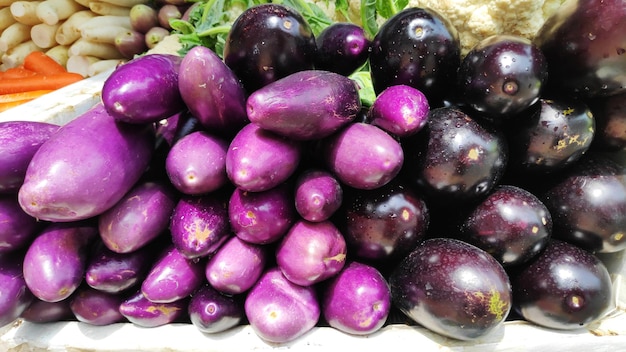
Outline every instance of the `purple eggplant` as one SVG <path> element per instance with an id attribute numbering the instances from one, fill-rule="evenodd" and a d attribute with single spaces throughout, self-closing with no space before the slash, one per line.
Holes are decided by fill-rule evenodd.
<path id="1" fill-rule="evenodd" d="M 258 192 L 272 188 L 286 181 L 295 171 L 300 162 L 301 156 L 301 144 L 297 141 L 292 140 L 261 128 L 257 124 L 250 123 L 242 128 L 231 141 L 226 157 L 226 172 L 231 182 L 236 186 L 247 191 Z"/>
<path id="2" fill-rule="evenodd" d="M 372 124 L 399 138 L 410 136 L 420 131 L 427 124 L 430 107 L 427 99 L 423 93 L 417 89 L 406 85 L 399 84 L 391 86 L 383 90 L 376 98 L 367 113 L 367 120 Z"/>
<path id="3" fill-rule="evenodd" d="M 404 153 L 400 144 L 390 135 L 378 127 L 363 123 L 352 123 L 328 138 L 327 142 L 324 147 L 324 158 L 327 165 L 340 181 L 351 187 L 365 190 L 378 188 L 388 183 L 398 175 L 404 163 Z"/>
<path id="4" fill-rule="evenodd" d="M 151 328 L 161 326 L 181 320 L 186 315 L 188 303 L 188 298 L 183 299 L 169 303 L 155 303 L 149 300 L 139 291 L 130 296 L 119 305 L 119 312 L 132 324 L 140 327 Z"/>
<path id="5" fill-rule="evenodd" d="M 381 273 L 374 267 L 358 262 L 350 262 L 334 277 L 330 278 L 328 283 L 322 287 L 321 302 L 323 316 L 330 326 L 343 332 L 355 335 L 367 335 L 378 331 L 386 322 L 391 309 L 391 293 L 388 283 Z"/>
<path id="6" fill-rule="evenodd" d="M 76 319 L 69 305 L 70 301 L 70 298 L 56 302 L 49 302 L 34 298 L 32 302 L 21 314 L 20 318 L 28 322 L 40 324 L 74 320 Z"/>
<path id="7" fill-rule="evenodd" d="M 613 152 L 623 151 L 626 147 L 626 92 L 615 95 L 588 100 L 588 105 L 591 111 L 596 124 L 594 138 L 592 141 L 592 148 L 599 150 Z"/>
<path id="8" fill-rule="evenodd" d="M 133 59 L 116 68 L 105 81 L 102 88 L 102 102 L 107 112 L 117 120 L 129 123 L 141 124 L 156 122 L 184 109 L 184 104 L 178 89 L 179 69 L 182 58 L 171 54 L 148 54 Z"/>
<path id="9" fill-rule="evenodd" d="M 174 245 L 182 255 L 190 259 L 206 257 L 212 254 L 226 241 L 231 237 L 227 204 L 227 200 L 220 195 L 211 194 L 202 196 L 183 196 L 178 202 L 173 212 L 170 223 L 170 230 L 172 241 Z"/>
<path id="10" fill-rule="evenodd" d="M 148 49 L 145 38 L 145 34 L 136 30 L 130 30 L 119 33 L 114 39 L 113 43 L 115 47 L 123 57 L 129 60 L 133 59 L 137 55 L 139 55 L 147 51 Z"/>
<path id="11" fill-rule="evenodd" d="M 215 132 L 234 133 L 249 122 L 246 113 L 246 93 L 241 83 L 235 74 L 222 60 L 216 53 L 204 46 L 195 46 L 185 55 L 181 63 L 179 77 L 179 88 L 182 98 L 191 112 L 207 130 Z"/>
<path id="12" fill-rule="evenodd" d="M 30 215 L 41 220 L 56 221 L 75 221 L 94 217 L 114 206 L 137 182 L 148 166 L 154 151 L 154 132 L 152 126 L 120 124 L 106 112 L 102 104 L 98 103 L 89 110 L 63 126 L 37 150 L 28 167 L 23 184 L 18 193 L 20 205 Z"/>
<path id="13" fill-rule="evenodd" d="M 258 244 L 265 244 L 274 242 L 281 238 L 288 230 L 296 219 L 296 212 L 294 208 L 292 193 L 287 183 L 262 192 L 250 192 L 237 188 L 233 192 L 229 201 L 229 215 L 231 227 L 237 237 L 245 241 Z"/>
<path id="14" fill-rule="evenodd" d="M 42 122 L 19 121 L 8 121 L 0 123 L 0 193 L 15 193 L 23 183 L 28 165 L 35 153 L 43 143 L 49 139 L 51 135 L 59 129 L 59 125 Z"/>
<path id="15" fill-rule="evenodd" d="M 226 172 L 226 155 L 229 144 L 227 140 L 213 135 L 203 131 L 197 131 L 182 137 L 172 146 L 167 155 L 165 167 L 169 179 L 173 186 L 182 193 L 189 195 L 199 195 L 208 193 L 216 190 L 227 184 L 228 180 Z"/>
<path id="16" fill-rule="evenodd" d="M 140 4 L 133 5 L 130 9 L 129 15 L 131 27 L 134 30 L 144 34 L 151 28 L 159 25 L 158 20 L 158 16 L 157 9 L 149 4 L 139 3 Z"/>
<path id="17" fill-rule="evenodd" d="M 209 285 L 204 285 L 195 292 L 190 298 L 188 308 L 188 313 L 192 324 L 202 332 L 210 334 L 222 332 L 232 328 L 240 324 L 244 317 L 243 301 L 239 297 L 226 295 L 220 292 Z"/>
<path id="18" fill-rule="evenodd" d="M 345 265 L 347 254 L 347 244 L 342 234 L 331 221 L 318 222 L 314 223 L 299 219 L 289 230 L 279 244 L 276 250 L 276 262 L 282 273 L 289 281 L 302 286 L 310 286 L 336 275 Z"/>
<path id="19" fill-rule="evenodd" d="M 22 253 L 8 253 L 0 256 L 0 327 L 4 326 L 12 322 L 20 316 L 36 299 L 29 289 L 27 285 L 23 271 Z"/>
<path id="20" fill-rule="evenodd" d="M 274 343 L 283 343 L 292 341 L 310 331 L 318 322 L 320 315 L 320 309 L 315 290 L 312 286 L 305 287 L 297 285 L 286 279 L 279 269 L 274 267 L 267 270 L 247 295 L 244 304 L 245 313 L 250 325 L 257 335 L 266 341 Z"/>
<path id="21" fill-rule="evenodd" d="M 70 309 L 78 321 L 97 326 L 103 326 L 126 321 L 124 317 L 120 312 L 119 307 L 126 297 L 122 294 L 99 291 L 88 286 L 81 286 L 72 296 L 69 303 Z"/>
<path id="22" fill-rule="evenodd" d="M 160 182 L 140 181 L 116 204 L 98 217 L 98 226 L 101 239 L 108 248 L 117 253 L 127 253 L 135 251 L 145 246 L 167 230 L 170 222 L 170 217 L 174 210 L 178 196 L 168 185 Z"/>
<path id="23" fill-rule="evenodd" d="M 365 64 L 369 56 L 371 48 L 371 43 L 362 27 L 356 24 L 348 22 L 334 22 L 323 29 L 316 37 L 316 42 L 317 52 L 315 64 L 315 68 L 319 70 L 325 70 L 335 72 L 343 75 L 348 76 Z"/>
<path id="24" fill-rule="evenodd" d="M 250 93 L 266 85 L 292 73 L 313 68 L 315 59 L 316 48 L 315 37 L 310 26 L 300 13 L 293 9 L 284 5 L 268 3 L 250 7 L 243 12 L 234 22 L 228 34 L 224 48 L 224 61 L 235 73 L 242 82 L 247 92 Z"/>
<path id="25" fill-rule="evenodd" d="M 15 195 L 0 195 L 0 255 L 23 248 L 29 244 L 32 239 L 34 239 L 45 223 L 40 221 L 25 213 L 19 204 Z"/>
<path id="26" fill-rule="evenodd" d="M 182 18 L 181 8 L 173 4 L 165 4 L 158 7 L 157 15 L 159 26 L 171 31 L 172 29 L 169 23 L 171 19 L 178 19 Z"/>
<path id="27" fill-rule="evenodd" d="M 268 260 L 268 252 L 265 246 L 244 241 L 237 236 L 233 236 L 209 259 L 205 268 L 205 275 L 209 283 L 214 288 L 222 293 L 234 295 L 243 293 L 252 287 L 256 282 L 264 271 L 266 263 Z"/>
<path id="28" fill-rule="evenodd" d="M 203 261 L 189 259 L 182 255 L 174 246 L 170 245 L 163 252 L 149 271 L 141 285 L 141 290 L 145 298 L 155 303 L 172 303 L 187 297 L 199 287 L 201 286 L 205 279 L 204 272 L 205 262 Z"/>
<path id="29" fill-rule="evenodd" d="M 156 123 L 156 129 L 155 131 L 157 140 L 163 140 L 167 145 L 169 147 L 173 146 L 182 137 L 194 132 L 203 130 L 198 121 L 189 111 L 185 110 L 173 115 Z"/>
<path id="30" fill-rule="evenodd" d="M 299 215 L 304 219 L 313 222 L 319 222 L 327 220 L 340 208 L 343 200 L 343 189 L 337 178 L 328 172 L 322 169 L 310 169 L 301 173 L 296 181 L 295 192 L 295 208 Z"/>
<path id="31" fill-rule="evenodd" d="M 269 84 L 253 92 L 247 99 L 247 113 L 250 121 L 264 129 L 295 140 L 313 140 L 327 137 L 354 120 L 361 109 L 361 103 L 355 82 L 349 78 L 334 72 L 318 70 L 306 70 L 294 73 Z"/>
<path id="32" fill-rule="evenodd" d="M 26 283 L 30 291 L 39 299 L 51 302 L 60 301 L 69 297 L 80 285 L 83 281 L 86 268 L 89 249 L 97 238 L 97 227 L 89 221 L 52 223 L 42 230 L 28 248 L 24 256 L 23 270 Z"/>

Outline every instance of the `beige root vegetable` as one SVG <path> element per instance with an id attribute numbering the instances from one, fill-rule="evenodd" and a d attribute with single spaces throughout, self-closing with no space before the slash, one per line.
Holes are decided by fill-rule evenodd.
<path id="1" fill-rule="evenodd" d="M 137 4 L 146 4 L 150 2 L 150 0 L 100 0 L 100 1 L 108 3 L 115 5 L 120 6 L 131 8 L 133 6 Z"/>
<path id="2" fill-rule="evenodd" d="M 9 7 L 12 3 L 16 1 L 17 0 L 0 0 L 0 7 Z"/>
<path id="3" fill-rule="evenodd" d="M 57 30 L 60 26 L 60 22 L 54 25 L 49 25 L 44 23 L 40 23 L 31 27 L 30 35 L 32 40 L 35 44 L 41 48 L 47 49 L 57 45 L 56 38 L 55 40 Z"/>
<path id="4" fill-rule="evenodd" d="M 89 9 L 95 13 L 99 15 L 124 16 L 128 17 L 130 13 L 130 8 L 111 4 L 103 2 L 97 1 L 93 1 L 89 3 Z"/>
<path id="5" fill-rule="evenodd" d="M 89 66 L 87 76 L 94 76 L 103 72 L 113 69 L 125 61 L 123 60 L 112 59 L 110 60 L 100 60 L 93 63 Z"/>
<path id="6" fill-rule="evenodd" d="M 69 46 L 67 45 L 57 45 L 47 50 L 45 53 L 52 58 L 57 62 L 63 66 L 66 66 L 69 56 Z"/>
<path id="7" fill-rule="evenodd" d="M 91 56 L 97 57 L 101 59 L 122 59 L 122 56 L 113 44 L 91 42 L 83 38 L 80 38 L 70 46 L 69 53 L 70 57 L 74 55 L 78 55 Z"/>
<path id="8" fill-rule="evenodd" d="M 0 32 L 4 31 L 5 29 L 11 25 L 16 22 L 15 19 L 11 13 L 10 8 L 11 7 L 5 7 L 0 9 Z"/>
<path id="9" fill-rule="evenodd" d="M 84 55 L 70 55 L 67 60 L 66 65 L 66 69 L 70 72 L 81 74 L 82 76 L 87 77 L 89 73 L 89 68 L 91 64 L 100 61 L 101 59 L 94 56 Z"/>
<path id="10" fill-rule="evenodd" d="M 128 29 L 132 28 L 130 18 L 127 16 L 112 16 L 95 16 L 89 19 L 83 23 L 79 26 L 79 30 L 83 30 L 86 28 L 103 27 L 107 27 L 120 26 Z"/>
<path id="11" fill-rule="evenodd" d="M 29 40 L 18 44 L 7 51 L 2 57 L 2 63 L 5 68 L 15 67 L 23 63 L 25 56 L 34 51 L 40 51 L 44 50 L 40 48 L 31 40 Z"/>
<path id="12" fill-rule="evenodd" d="M 84 10 L 75 13 L 62 23 L 58 29 L 55 35 L 55 39 L 59 45 L 70 45 L 80 38 L 81 36 L 79 27 L 88 20 L 92 18 L 98 16 L 90 10 Z"/>
<path id="13" fill-rule="evenodd" d="M 85 39 L 93 42 L 114 44 L 116 38 L 119 34 L 127 32 L 128 30 L 127 28 L 120 26 L 89 26 L 81 29 L 81 37 Z"/>
<path id="14" fill-rule="evenodd" d="M 15 22 L 4 30 L 0 35 L 0 52 L 6 52 L 19 44 L 30 40 L 30 32 L 31 26 L 27 25 L 17 22 Z"/>
<path id="15" fill-rule="evenodd" d="M 13 3 L 9 8 L 12 15 L 16 21 L 28 25 L 35 25 L 41 23 L 41 21 L 38 17 L 36 11 L 38 4 L 43 1 L 17 1 Z"/>
<path id="16" fill-rule="evenodd" d="M 86 8 L 73 0 L 46 0 L 38 4 L 36 11 L 37 15 L 42 22 L 50 25 L 54 25 L 60 21 L 68 19 L 73 14 Z"/>

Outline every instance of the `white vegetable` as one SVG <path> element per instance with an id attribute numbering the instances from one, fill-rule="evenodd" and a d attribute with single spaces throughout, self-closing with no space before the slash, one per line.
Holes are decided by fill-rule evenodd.
<path id="1" fill-rule="evenodd" d="M 12 15 L 16 21 L 28 25 L 33 25 L 41 23 L 41 21 L 38 17 L 36 13 L 36 9 L 39 3 L 43 1 L 24 1 L 17 1 L 11 4 L 9 8 Z"/>
<path id="2" fill-rule="evenodd" d="M 120 26 L 128 29 L 132 29 L 130 18 L 127 16 L 113 16 L 109 15 L 107 16 L 95 16 L 89 19 L 83 23 L 79 26 L 79 30 L 83 30 L 90 27 L 92 28 L 97 27 L 107 27 Z"/>
<path id="3" fill-rule="evenodd" d="M 93 63 L 89 66 L 88 73 L 88 77 L 94 76 L 103 72 L 107 71 L 116 67 L 123 62 L 125 61 L 122 60 L 112 59 L 110 60 L 100 60 Z"/>
<path id="4" fill-rule="evenodd" d="M 60 26 L 60 24 L 50 25 L 44 23 L 40 23 L 31 27 L 30 36 L 34 43 L 41 48 L 47 49 L 57 45 L 55 37 L 56 36 L 56 32 Z"/>
<path id="5" fill-rule="evenodd" d="M 12 14 L 11 15 L 10 7 L 5 7 L 0 9 L 0 32 L 4 31 L 5 29 L 11 25 L 16 22 Z"/>
<path id="6" fill-rule="evenodd" d="M 102 59 L 122 59 L 122 56 L 113 44 L 101 43 L 92 42 L 82 38 L 80 38 L 70 46 L 69 53 L 70 57 L 74 55 L 93 56 Z"/>
<path id="7" fill-rule="evenodd" d="M 74 0 L 46 0 L 38 4 L 36 11 L 38 18 L 44 23 L 51 25 L 55 24 L 70 17 L 73 13 L 86 9 Z"/>
<path id="8" fill-rule="evenodd" d="M 95 13 L 101 15 L 124 16 L 128 17 L 130 13 L 130 8 L 121 6 L 115 5 L 108 3 L 97 1 L 93 1 L 89 3 L 89 9 Z"/>
<path id="9" fill-rule="evenodd" d="M 89 68 L 91 64 L 101 60 L 97 57 L 85 55 L 70 55 L 67 60 L 66 69 L 70 72 L 81 74 L 82 76 L 87 77 L 89 72 Z"/>
<path id="10" fill-rule="evenodd" d="M 15 22 L 4 30 L 0 35 L 0 52 L 6 52 L 17 45 L 26 41 L 30 40 L 30 32 L 31 26 L 27 25 L 17 22 Z"/>
<path id="11" fill-rule="evenodd" d="M 70 45 L 80 38 L 81 35 L 79 27 L 88 20 L 92 18 L 98 16 L 90 10 L 84 10 L 75 13 L 60 25 L 55 36 L 57 43 L 61 45 Z"/>
<path id="12" fill-rule="evenodd" d="M 146 4 L 150 2 L 149 0 L 100 0 L 103 2 L 109 3 L 114 5 L 126 7 L 130 8 L 135 5 L 138 4 Z"/>
<path id="13" fill-rule="evenodd" d="M 23 63 L 25 57 L 30 53 L 34 51 L 43 51 L 31 40 L 20 43 L 13 47 L 6 52 L 2 57 L 2 62 L 5 68 L 15 67 Z"/>
<path id="14" fill-rule="evenodd" d="M 69 46 L 67 45 L 57 45 L 47 50 L 45 53 L 52 58 L 57 62 L 63 66 L 65 67 L 69 56 Z"/>
<path id="15" fill-rule="evenodd" d="M 116 38 L 119 34 L 127 32 L 128 30 L 127 28 L 120 26 L 96 26 L 92 27 L 90 26 L 81 29 L 81 37 L 85 39 L 93 42 L 114 44 Z"/>

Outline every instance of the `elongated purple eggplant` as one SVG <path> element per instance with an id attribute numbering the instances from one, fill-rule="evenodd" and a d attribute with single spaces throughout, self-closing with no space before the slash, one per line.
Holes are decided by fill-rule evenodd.
<path id="1" fill-rule="evenodd" d="M 242 128 L 231 141 L 226 157 L 226 172 L 232 183 L 243 190 L 257 192 L 270 189 L 286 181 L 295 171 L 300 162 L 301 156 L 301 143 L 263 129 L 256 124 L 250 123 Z"/>
<path id="2" fill-rule="evenodd" d="M 35 153 L 43 143 L 49 139 L 51 135 L 59 129 L 58 125 L 42 122 L 20 121 L 7 121 L 0 123 L 0 193 L 16 192 L 23 183 L 27 167 Z"/>
<path id="3" fill-rule="evenodd" d="M 203 196 L 183 196 L 176 205 L 171 218 L 170 227 L 172 242 L 181 254 L 190 259 L 206 257 L 215 252 L 231 235 L 227 206 L 227 201 L 219 195 L 212 194 Z"/>
<path id="4" fill-rule="evenodd" d="M 181 320 L 187 311 L 188 302 L 188 298 L 169 303 L 154 303 L 149 300 L 139 291 L 122 302 L 119 307 L 120 313 L 131 323 L 138 326 L 150 328 L 160 326 Z"/>
<path id="5" fill-rule="evenodd" d="M 197 131 L 184 136 L 173 145 L 167 155 L 165 167 L 169 179 L 176 189 L 187 195 L 199 195 L 208 193 L 216 190 L 227 184 L 228 180 L 226 172 L 226 155 L 229 144 L 225 139 L 203 131 Z"/>
<path id="6" fill-rule="evenodd" d="M 154 132 L 152 126 L 122 124 L 106 113 L 103 105 L 100 103 L 62 127 L 36 151 L 27 169 L 24 182 L 18 193 L 20 204 L 25 212 L 38 219 L 53 221 L 75 221 L 90 218 L 100 214 L 113 206 L 134 186 L 148 166 L 154 150 Z"/>
<path id="7" fill-rule="evenodd" d="M 124 294 L 113 293 L 100 291 L 88 286 L 81 286 L 71 298 L 69 304 L 70 308 L 77 320 L 91 325 L 102 326 L 125 321 L 124 317 L 119 310 L 119 306 L 126 298 Z"/>
<path id="8" fill-rule="evenodd" d="M 343 188 L 337 179 L 333 175 L 326 171 L 321 169 L 309 169 L 300 174 L 296 182 L 295 191 L 295 206 L 298 213 L 303 219 L 314 222 L 318 222 L 328 220 L 341 206 L 343 199 Z"/>
<path id="9" fill-rule="evenodd" d="M 184 256 L 173 246 L 168 246 L 154 264 L 145 278 L 141 285 L 141 290 L 146 299 L 156 303 L 172 303 L 187 297 L 198 288 L 201 286 L 205 279 L 204 272 L 205 262 L 203 261 L 189 259 Z"/>
<path id="10" fill-rule="evenodd" d="M 237 237 L 245 241 L 258 244 L 265 244 L 274 242 L 281 238 L 288 230 L 296 219 L 296 212 L 294 208 L 292 196 L 288 186 L 284 184 L 262 192 L 249 192 L 238 188 L 234 190 L 229 201 L 229 215 L 231 227 Z"/>
<path id="11" fill-rule="evenodd" d="M 268 252 L 266 247 L 261 245 L 247 242 L 234 235 L 208 260 L 205 270 L 206 277 L 211 286 L 220 292 L 233 295 L 243 293 L 253 286 L 264 271 L 266 263 L 268 260 Z"/>
<path id="12" fill-rule="evenodd" d="M 385 185 L 398 175 L 404 163 L 404 153 L 399 143 L 390 135 L 376 126 L 363 123 L 354 123 L 347 126 L 340 131 L 329 137 L 328 142 L 325 146 L 325 162 L 338 179 L 349 186 L 359 189 L 374 189 Z"/>
<path id="13" fill-rule="evenodd" d="M 25 213 L 19 204 L 16 195 L 0 195 L 0 255 L 9 252 L 20 249 L 28 245 L 41 229 L 44 225 L 44 222 L 40 222 L 31 216 Z"/>
<path id="14" fill-rule="evenodd" d="M 236 326 L 243 320 L 244 314 L 243 303 L 240 297 L 227 295 L 223 294 L 209 285 L 204 285 L 194 293 L 190 299 L 188 307 L 188 312 L 191 323 L 204 333 L 216 333 L 224 331 Z"/>
<path id="15" fill-rule="evenodd" d="M 60 301 L 69 297 L 79 286 L 83 280 L 86 267 L 88 250 L 97 237 L 97 228 L 92 222 L 80 222 L 50 223 L 30 245 L 24 256 L 23 270 L 26 283 L 31 292 L 39 299 L 51 302 Z"/>
<path id="16" fill-rule="evenodd" d="M 35 298 L 28 288 L 23 272 L 22 253 L 11 253 L 0 256 L 0 327 L 7 325 L 19 317 L 35 299 Z"/>
<path id="17" fill-rule="evenodd" d="M 319 70 L 307 70 L 294 73 L 261 88 L 251 94 L 247 101 L 247 111 L 250 121 L 265 129 L 295 140 L 312 140 L 326 137 L 354 120 L 361 109 L 361 103 L 356 84 L 350 78 L 334 72 Z"/>
<path id="18" fill-rule="evenodd" d="M 41 300 L 35 297 L 30 305 L 24 310 L 20 316 L 20 318 L 26 321 L 39 324 L 63 321 L 75 320 L 75 316 L 69 306 L 70 299 L 66 299 L 58 302 L 49 302 Z"/>
<path id="19" fill-rule="evenodd" d="M 185 55 L 181 63 L 178 83 L 181 96 L 191 112 L 207 130 L 231 133 L 236 131 L 249 122 L 246 114 L 246 93 L 241 83 L 235 74 L 214 51 L 204 46 L 195 46 Z"/>
<path id="20" fill-rule="evenodd" d="M 178 89 L 179 69 L 182 58 L 178 56 L 169 54 L 148 54 L 131 60 L 117 68 L 104 82 L 102 90 L 102 101 L 106 111 L 118 121 L 141 124 L 155 122 L 168 117 L 184 109 L 184 103 Z"/>
<path id="21" fill-rule="evenodd" d="M 111 208 L 101 214 L 98 218 L 98 225 L 101 239 L 108 248 L 117 253 L 127 253 L 135 251 L 143 247 L 168 229 L 171 215 L 177 202 L 178 196 L 174 190 L 169 186 L 159 182 L 146 181 L 139 182 L 118 202 Z"/>

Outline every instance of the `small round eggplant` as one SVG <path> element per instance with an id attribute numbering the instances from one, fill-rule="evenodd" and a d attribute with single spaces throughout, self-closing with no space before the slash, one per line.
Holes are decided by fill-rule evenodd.
<path id="1" fill-rule="evenodd" d="M 295 171 L 300 162 L 301 156 L 301 144 L 297 141 L 292 140 L 261 128 L 257 124 L 250 123 L 242 128 L 231 141 L 226 157 L 226 171 L 229 179 L 235 186 L 247 191 L 258 192 L 270 189 L 286 181 Z"/>
<path id="2" fill-rule="evenodd" d="M 365 64 L 369 56 L 371 48 L 371 43 L 362 27 L 356 24 L 347 22 L 334 22 L 322 30 L 316 37 L 317 55 L 316 54 L 315 68 L 319 70 L 328 70 L 346 76 L 348 76 Z"/>
<path id="3" fill-rule="evenodd" d="M 174 187 L 182 193 L 189 195 L 199 195 L 208 193 L 216 190 L 227 184 L 228 180 L 226 172 L 226 164 L 225 160 L 229 144 L 225 139 L 209 134 L 203 131 L 197 131 L 189 134 L 183 137 L 172 146 L 167 155 L 165 167 L 169 179 Z"/>
<path id="4" fill-rule="evenodd" d="M 514 309 L 526 320 L 540 326 L 556 329 L 571 330 L 585 327 L 605 314 L 611 306 L 613 299 L 612 294 L 613 290 L 611 280 L 607 269 L 603 263 L 591 253 L 573 245 L 559 240 L 551 240 L 542 253 L 521 268 L 520 272 L 512 276 L 514 304 Z"/>
<path id="5" fill-rule="evenodd" d="M 64 223 L 52 223 L 42 230 L 28 248 L 24 256 L 23 268 L 24 278 L 29 289 L 37 298 L 50 302 L 60 301 L 69 297 L 82 283 L 87 263 L 87 256 L 90 246 L 97 238 L 97 227 L 89 222 L 66 222 Z"/>
<path id="6" fill-rule="evenodd" d="M 119 308 L 120 304 L 127 298 L 122 294 L 116 293 L 105 292 L 97 290 L 88 286 L 81 286 L 72 296 L 69 303 L 70 309 L 78 321 L 97 326 L 104 326 L 125 321 L 124 316 L 120 313 Z"/>
<path id="7" fill-rule="evenodd" d="M 224 48 L 224 62 L 232 69 L 242 82 L 247 92 L 250 93 L 266 85 L 292 73 L 313 68 L 315 59 L 316 46 L 315 39 L 312 29 L 300 13 L 289 7 L 279 4 L 268 3 L 250 7 L 237 17 L 228 34 Z"/>
<path id="8" fill-rule="evenodd" d="M 283 343 L 292 341 L 310 331 L 318 322 L 320 315 L 320 309 L 315 290 L 312 286 L 305 287 L 297 285 L 286 279 L 279 269 L 275 267 L 267 270 L 251 289 L 245 299 L 244 306 L 245 313 L 251 327 L 259 337 L 266 341 L 274 343 Z"/>
<path id="9" fill-rule="evenodd" d="M 0 255 L 26 247 L 37 235 L 44 225 L 44 223 L 25 213 L 19 204 L 15 195 L 4 195 L 0 194 Z"/>
<path id="10" fill-rule="evenodd" d="M 369 335 L 379 330 L 386 322 L 391 309 L 391 293 L 388 283 L 381 273 L 374 267 L 358 262 L 350 262 L 334 277 L 330 278 L 328 283 L 322 289 L 322 313 L 324 318 L 330 326 L 343 332 L 355 335 Z"/>
<path id="11" fill-rule="evenodd" d="M 182 58 L 171 54 L 150 54 L 135 58 L 116 68 L 105 81 L 102 88 L 102 101 L 106 111 L 118 121 L 140 124 L 156 122 L 183 110 L 184 106 L 178 87 L 179 69 Z"/>
<path id="12" fill-rule="evenodd" d="M 319 70 L 307 70 L 294 73 L 269 84 L 255 91 L 248 97 L 246 107 L 249 120 L 264 129 L 295 140 L 315 140 L 327 137 L 354 120 L 361 109 L 361 103 L 356 84 L 349 78 L 334 72 Z"/>
<path id="13" fill-rule="evenodd" d="M 406 85 L 399 84 L 391 86 L 383 90 L 376 98 L 367 113 L 367 121 L 391 134 L 401 138 L 409 136 L 414 134 L 421 130 L 427 123 L 430 106 L 427 99 L 423 93 L 417 89 Z"/>
<path id="14" fill-rule="evenodd" d="M 172 303 L 180 300 L 188 296 L 201 286 L 204 281 L 204 269 L 205 263 L 202 261 L 189 259 L 184 256 L 171 244 L 163 252 L 149 271 L 141 285 L 141 291 L 146 300 L 156 303 Z"/>
<path id="15" fill-rule="evenodd" d="M 295 191 L 295 208 L 299 215 L 305 220 L 313 222 L 319 222 L 327 220 L 340 208 L 343 200 L 343 189 L 340 183 L 333 175 L 326 171 L 321 169 L 309 169 L 300 174 L 296 182 Z"/>
<path id="16" fill-rule="evenodd" d="M 183 13 L 181 12 L 181 8 L 173 4 L 164 4 L 159 7 L 157 13 L 158 22 L 160 26 L 166 29 L 171 31 L 173 29 L 170 25 L 170 19 L 178 19 L 182 18 Z"/>
<path id="17" fill-rule="evenodd" d="M 345 265 L 347 254 L 347 244 L 342 234 L 331 221 L 311 222 L 300 220 L 294 224 L 283 238 L 276 249 L 276 262 L 282 273 L 289 281 L 302 286 L 310 286 L 336 275 Z"/>
<path id="18" fill-rule="evenodd" d="M 256 282 L 264 271 L 266 263 L 268 260 L 268 253 L 265 246 L 244 241 L 237 236 L 233 236 L 217 250 L 217 252 L 209 259 L 205 268 L 205 275 L 210 285 L 217 290 L 226 294 L 240 294 L 250 289 Z"/>
<path id="19" fill-rule="evenodd" d="M 182 255 L 190 259 L 207 257 L 215 252 L 231 235 L 227 201 L 222 199 L 221 195 L 213 194 L 201 196 L 183 196 L 175 207 L 170 222 L 170 230 L 172 241 L 174 245 Z"/>
<path id="20" fill-rule="evenodd" d="M 129 14 L 130 22 L 132 29 L 141 33 L 145 34 L 149 29 L 158 25 L 158 18 L 157 9 L 154 7 L 144 3 L 139 3 L 131 6 Z"/>
<path id="21" fill-rule="evenodd" d="M 129 60 L 135 58 L 136 55 L 140 55 L 148 50 L 148 48 L 145 42 L 145 35 L 139 31 L 133 30 L 128 30 L 120 33 L 115 37 L 114 42 L 115 47 L 123 57 Z"/>
<path id="22" fill-rule="evenodd" d="M 23 272 L 23 253 L 7 253 L 0 256 L 0 328 L 12 322 L 20 316 L 36 299 L 27 286 Z"/>
<path id="23" fill-rule="evenodd" d="M 239 297 L 225 295 L 215 289 L 209 285 L 204 285 L 191 296 L 188 307 L 188 313 L 192 324 L 202 332 L 210 334 L 222 332 L 237 326 L 243 319 L 244 315 L 243 302 Z"/>
<path id="24" fill-rule="evenodd" d="M 98 225 L 100 236 L 105 245 L 111 250 L 118 253 L 127 253 L 135 251 L 145 246 L 156 238 L 167 229 L 177 201 L 177 195 L 166 183 L 148 181 L 142 182 L 140 181 L 115 205 L 98 217 Z"/>
<path id="25" fill-rule="evenodd" d="M 291 192 L 288 186 L 284 184 L 262 192 L 248 192 L 238 188 L 233 191 L 229 203 L 229 215 L 231 227 L 236 236 L 247 242 L 259 244 L 266 244 L 274 242 L 281 238 L 289 229 L 294 222 L 296 217 L 296 213 Z"/>
<path id="26" fill-rule="evenodd" d="M 391 136 L 380 128 L 368 124 L 355 122 L 350 124 L 328 138 L 324 150 L 324 159 L 330 169 L 340 181 L 354 188 L 368 190 L 378 188 L 388 183 L 400 173 L 404 160 L 404 153 L 400 144 Z"/>
<path id="27" fill-rule="evenodd" d="M 131 323 L 137 326 L 151 328 L 161 326 L 178 321 L 186 315 L 189 298 L 185 298 L 180 300 L 169 303 L 154 303 L 149 300 L 139 291 L 122 302 L 119 307 L 119 312 Z"/>
<path id="28" fill-rule="evenodd" d="M 460 340 L 474 340 L 486 335 L 502 325 L 510 312 L 512 303 L 512 290 L 509 278 L 503 267 L 488 253 L 463 241 L 447 238 L 430 238 L 418 245 L 391 273 L 389 280 L 394 305 L 407 316 L 424 327 L 445 336 Z"/>
<path id="29" fill-rule="evenodd" d="M 182 98 L 189 110 L 208 131 L 214 132 L 234 133 L 249 122 L 246 113 L 246 93 L 241 83 L 235 74 L 222 60 L 216 53 L 204 46 L 195 46 L 185 55 L 181 62 L 178 85 Z"/>

